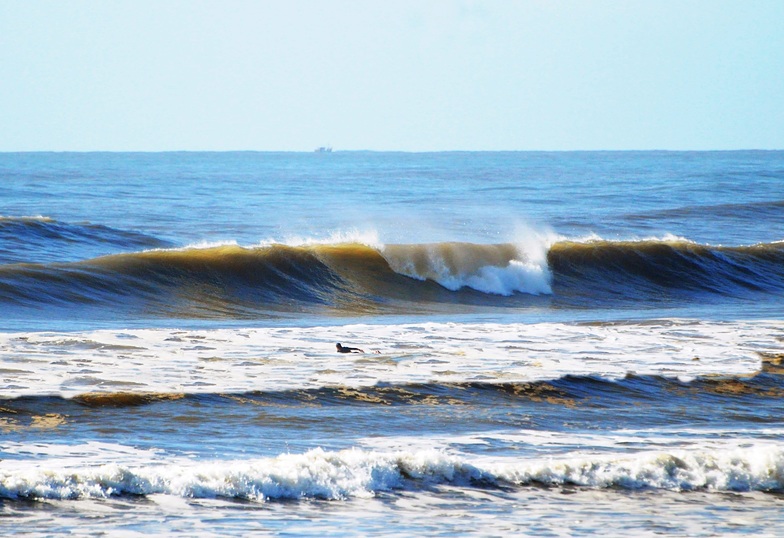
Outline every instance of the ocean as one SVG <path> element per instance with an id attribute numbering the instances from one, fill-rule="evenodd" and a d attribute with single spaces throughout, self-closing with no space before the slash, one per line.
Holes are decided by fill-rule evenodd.
<path id="1" fill-rule="evenodd" d="M 412 153 L 328 152 L 0 153 L 0 531 L 3 535 L 150 536 L 591 535 L 784 536 L 784 151 L 678 152 L 477 152 Z M 336 343 L 362 350 L 338 354 Z"/>

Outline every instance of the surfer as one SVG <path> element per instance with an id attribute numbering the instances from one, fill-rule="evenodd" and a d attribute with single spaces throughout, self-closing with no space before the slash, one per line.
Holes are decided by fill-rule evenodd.
<path id="1" fill-rule="evenodd" d="M 344 346 L 341 345 L 341 343 L 337 343 L 336 346 L 337 352 L 342 353 L 350 353 L 354 352 L 361 353 L 365 353 L 362 349 Z"/>

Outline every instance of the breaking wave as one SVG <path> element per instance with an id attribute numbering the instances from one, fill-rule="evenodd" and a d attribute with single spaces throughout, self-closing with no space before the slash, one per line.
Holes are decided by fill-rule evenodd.
<path id="1" fill-rule="evenodd" d="M 245 317 L 268 313 L 319 311 L 326 313 L 373 313 L 430 311 L 449 304 L 518 308 L 544 301 L 555 306 L 584 308 L 644 300 L 654 303 L 691 301 L 698 296 L 745 298 L 784 292 L 784 242 L 732 247 L 703 245 L 676 238 L 631 241 L 536 241 L 524 245 L 512 243 L 484 244 L 457 242 L 387 245 L 348 242 L 289 245 L 272 243 L 249 248 L 230 243 L 114 254 L 81 261 L 37 263 L 7 263 L 0 266 L 0 304 L 30 307 L 88 305 L 110 306 L 154 316 L 217 317 Z M 25 226 L 52 226 L 48 219 L 31 219 Z M 111 234 L 99 227 L 100 234 Z"/>
<path id="2" fill-rule="evenodd" d="M 356 497 L 371 497 L 379 493 L 400 490 L 412 491 L 444 485 L 492 487 L 551 486 L 572 486 L 593 488 L 658 489 L 681 491 L 733 492 L 744 491 L 781 492 L 784 488 L 784 449 L 776 444 L 759 444 L 742 448 L 722 448 L 698 450 L 647 451 L 634 454 L 578 455 L 570 458 L 541 460 L 511 459 L 485 461 L 435 450 L 418 450 L 386 452 L 353 449 L 331 452 L 317 449 L 301 454 L 287 454 L 264 459 L 207 462 L 157 461 L 146 463 L 117 463 L 66 468 L 14 461 L 14 468 L 0 468 L 0 499 L 73 499 L 163 494 L 192 498 L 235 498 L 262 502 L 267 500 L 312 498 L 338 500 Z"/>

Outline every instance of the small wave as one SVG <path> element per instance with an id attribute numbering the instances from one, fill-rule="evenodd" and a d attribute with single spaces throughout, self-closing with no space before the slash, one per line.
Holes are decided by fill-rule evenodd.
<path id="1" fill-rule="evenodd" d="M 156 462 L 148 464 L 112 464 L 65 468 L 40 462 L 27 464 L 15 459 L 13 468 L 0 468 L 0 499 L 64 499 L 105 498 L 114 496 L 163 494 L 193 498 L 235 498 L 262 502 L 267 500 L 312 498 L 338 500 L 356 497 L 371 497 L 379 493 L 400 490 L 414 491 L 443 485 L 497 487 L 541 486 L 546 487 L 567 485 L 587 488 L 660 489 L 680 491 L 732 492 L 745 491 L 780 492 L 784 489 L 784 449 L 777 445 L 760 445 L 735 449 L 646 451 L 630 455 L 590 455 L 562 459 L 473 461 L 469 457 L 432 450 L 385 452 L 354 449 L 332 452 L 317 449 L 301 454 L 288 454 L 256 460 L 197 462 Z"/>
<path id="2" fill-rule="evenodd" d="M 72 396 L 57 396 L 49 391 L 13 396 L 8 393 L 0 410 L 0 417 L 32 416 L 44 410 L 74 417 L 88 408 L 92 414 L 95 409 L 135 408 L 150 405 L 189 405 L 204 398 L 225 401 L 226 405 L 277 406 L 295 407 L 299 405 L 346 406 L 471 405 L 479 400 L 488 405 L 507 405 L 511 399 L 516 405 L 541 404 L 569 407 L 649 405 L 655 402 L 680 402 L 689 407 L 712 406 L 718 415 L 720 406 L 728 402 L 736 405 L 759 406 L 760 411 L 784 397 L 781 362 L 784 354 L 763 354 L 760 372 L 737 374 L 703 374 L 698 376 L 652 375 L 627 374 L 616 377 L 566 374 L 547 379 L 509 382 L 502 378 L 492 381 L 483 381 L 377 382 L 371 385 L 353 385 L 349 383 L 333 386 L 252 389 L 247 391 L 193 392 L 153 392 L 141 384 L 130 389 L 132 382 L 125 382 L 125 388 L 113 391 L 88 387 L 99 392 L 79 392 Z M 289 369 L 295 376 L 297 366 L 292 364 Z M 221 381 L 213 376 L 213 385 Z"/>
<path id="3" fill-rule="evenodd" d="M 172 246 L 169 242 L 138 232 L 119 229 L 93 223 L 71 223 L 59 221 L 45 216 L 0 216 L 0 264 L 34 262 L 41 263 L 82 259 L 86 255 L 95 256 L 113 251 L 124 251 Z"/>
<path id="4" fill-rule="evenodd" d="M 654 218 L 669 217 L 683 219 L 698 218 L 703 220 L 708 219 L 724 218 L 764 220 L 771 223 L 771 219 L 778 220 L 784 219 L 784 200 L 769 201 L 742 203 L 733 203 L 710 205 L 694 205 L 649 212 L 650 213 L 635 213 L 626 217 L 632 220 L 644 220 Z"/>

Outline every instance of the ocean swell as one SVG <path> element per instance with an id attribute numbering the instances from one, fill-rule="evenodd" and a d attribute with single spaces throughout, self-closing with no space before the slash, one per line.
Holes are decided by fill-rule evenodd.
<path id="1" fill-rule="evenodd" d="M 784 242 L 735 247 L 702 245 L 678 239 L 663 240 L 562 242 L 525 248 L 511 242 L 491 245 L 451 242 L 432 244 L 369 246 L 357 243 L 289 245 L 273 244 L 249 248 L 231 244 L 114 254 L 83 261 L 59 263 L 13 263 L 0 265 L 0 304 L 28 307 L 95 305 L 143 313 L 148 316 L 199 317 L 250 317 L 265 314 L 313 311 L 356 314 L 432 311 L 451 304 L 523 308 L 545 302 L 556 307 L 584 307 L 619 306 L 640 302 L 689 302 L 701 297 L 753 298 L 762 295 L 776 295 L 784 291 Z"/>

